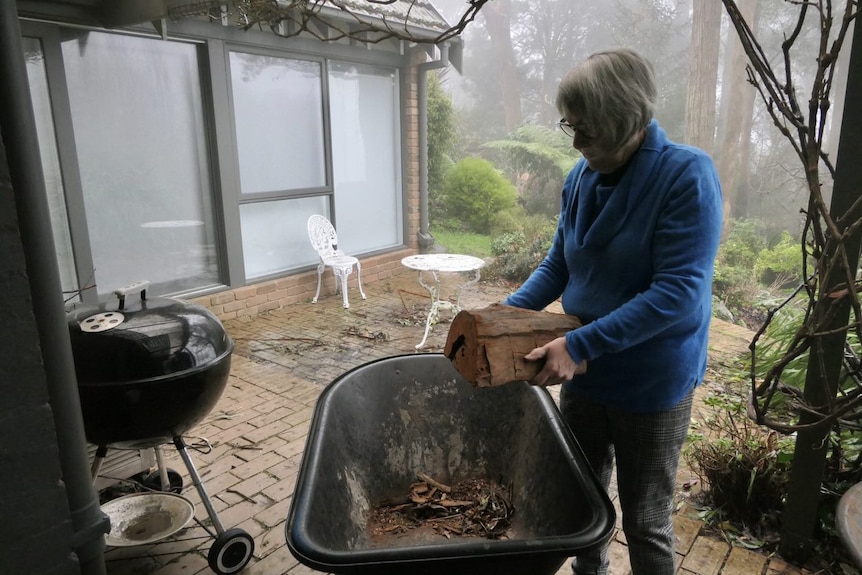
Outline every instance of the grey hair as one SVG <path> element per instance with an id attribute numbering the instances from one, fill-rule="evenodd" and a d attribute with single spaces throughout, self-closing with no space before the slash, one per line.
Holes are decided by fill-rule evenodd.
<path id="1" fill-rule="evenodd" d="M 639 131 L 646 127 L 653 117 L 657 95 L 656 81 L 652 64 L 632 49 L 624 48 L 594 53 L 567 73 L 560 82 L 556 98 L 556 107 L 564 116 L 568 113 L 578 116 L 586 131 L 595 137 L 598 142 L 610 150 L 617 150 Z"/>

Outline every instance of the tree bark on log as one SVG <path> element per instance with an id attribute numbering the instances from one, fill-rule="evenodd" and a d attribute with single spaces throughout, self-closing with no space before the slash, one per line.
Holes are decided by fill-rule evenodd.
<path id="1" fill-rule="evenodd" d="M 456 315 L 449 328 L 444 353 L 461 375 L 475 387 L 493 387 L 516 381 L 528 381 L 533 379 L 543 367 L 544 361 L 525 361 L 524 356 L 534 349 L 543 345 L 583 325 L 576 316 L 544 311 L 535 311 L 499 304 L 493 304 L 488 307 L 476 310 L 463 310 Z"/>

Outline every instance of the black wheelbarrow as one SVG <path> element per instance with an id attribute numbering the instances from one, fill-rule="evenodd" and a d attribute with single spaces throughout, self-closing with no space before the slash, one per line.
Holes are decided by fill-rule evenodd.
<path id="1" fill-rule="evenodd" d="M 317 403 L 285 528 L 287 546 L 297 560 L 313 569 L 335 574 L 402 575 L 443 574 L 450 575 L 553 575 L 569 557 L 607 541 L 614 529 L 615 511 L 607 495 L 595 477 L 547 391 L 524 383 L 513 383 L 494 388 L 473 388 L 442 354 L 412 354 L 370 362 L 346 373 L 327 386 Z M 369 516 L 379 503 L 407 493 L 420 472 L 448 482 L 480 477 L 499 479 L 510 486 L 514 511 L 507 539 L 431 537 L 426 540 L 411 539 L 381 547 L 369 534 Z"/>

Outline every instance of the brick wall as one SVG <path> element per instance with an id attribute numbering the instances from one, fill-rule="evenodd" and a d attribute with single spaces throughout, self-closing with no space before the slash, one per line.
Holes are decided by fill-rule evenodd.
<path id="1" fill-rule="evenodd" d="M 406 193 L 406 233 L 407 245 L 413 248 L 418 248 L 418 234 L 420 226 L 420 183 L 419 160 L 419 116 L 418 93 L 418 65 L 425 62 L 428 58 L 426 53 L 421 47 L 414 47 L 410 53 L 410 64 L 405 71 L 406 77 L 406 94 L 404 94 L 404 119 L 405 123 L 404 130 L 406 141 L 405 145 L 407 156 L 405 164 L 405 171 L 403 175 Z"/>
<path id="2" fill-rule="evenodd" d="M 189 300 L 211 310 L 222 321 L 239 317 L 249 317 L 263 312 L 306 301 L 310 301 L 316 291 L 317 281 L 316 269 L 310 271 L 258 283 Z M 402 258 L 415 253 L 415 250 L 405 249 L 398 251 L 362 259 L 362 282 L 363 286 L 403 273 L 405 269 L 400 263 Z M 332 271 L 328 268 L 324 274 L 320 297 L 333 295 L 335 291 L 335 283 Z M 348 277 L 348 286 L 351 291 L 355 289 L 356 275 L 355 271 Z M 350 297 L 356 297 L 353 293 L 349 293 Z"/>

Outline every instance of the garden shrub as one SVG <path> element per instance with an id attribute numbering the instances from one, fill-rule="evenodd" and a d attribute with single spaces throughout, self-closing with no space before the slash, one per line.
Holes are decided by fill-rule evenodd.
<path id="1" fill-rule="evenodd" d="M 452 167 L 446 175 L 443 185 L 443 201 L 447 217 L 456 218 L 464 224 L 468 230 L 478 233 L 489 233 L 499 213 L 512 209 L 516 205 L 517 197 L 515 187 L 489 162 L 480 158 L 470 157 L 460 161 Z"/>
<path id="2" fill-rule="evenodd" d="M 428 160 L 427 176 L 429 189 L 435 191 L 440 188 L 448 170 L 453 164 L 451 157 L 455 147 L 457 134 L 456 125 L 457 120 L 455 110 L 450 97 L 445 91 L 442 86 L 439 72 L 433 72 L 427 75 L 428 82 L 427 105 L 427 120 L 428 128 L 427 132 Z"/>
<path id="3" fill-rule="evenodd" d="M 784 393 L 784 389 L 804 389 L 812 350 L 807 350 L 788 361 L 784 359 L 791 342 L 797 338 L 805 320 L 807 297 L 802 291 L 774 312 L 763 336 L 757 341 L 755 349 L 755 363 L 752 372 L 759 381 L 763 380 L 770 369 L 779 364 L 783 366 L 780 379 L 783 385 L 770 399 L 770 409 L 776 414 L 786 415 L 795 398 L 792 394 Z M 834 492 L 843 493 L 841 485 L 842 478 L 859 476 L 862 465 L 862 432 L 855 423 L 846 424 L 844 419 L 834 426 L 830 439 L 831 463 L 824 476 L 824 485 Z M 858 338 L 855 330 L 848 330 L 847 342 L 842 370 L 838 381 L 841 395 L 858 393 L 860 361 L 853 350 L 859 350 Z"/>
<path id="4" fill-rule="evenodd" d="M 452 158 L 457 140 L 457 116 L 450 97 L 443 88 L 439 72 L 433 72 L 428 74 L 427 115 L 427 162 L 427 176 L 429 216 L 435 223 L 445 218 L 445 207 L 442 202 L 443 197 L 442 186 L 446 174 L 454 165 Z"/>
<path id="5" fill-rule="evenodd" d="M 508 210 L 500 212 L 492 218 L 490 233 L 494 237 L 504 234 L 516 232 L 523 229 L 522 223 L 524 216 L 523 208 L 516 205 Z"/>
<path id="6" fill-rule="evenodd" d="M 765 284 L 780 287 L 789 283 L 798 283 L 801 274 L 802 250 L 799 242 L 795 241 L 787 231 L 783 231 L 777 244 L 761 251 L 757 255 L 754 267 L 757 278 Z"/>
<path id="7" fill-rule="evenodd" d="M 766 226 L 762 221 L 754 219 L 741 219 L 733 221 L 728 234 L 719 247 L 714 269 L 713 293 L 730 311 L 735 316 L 751 315 L 753 304 L 760 296 L 764 289 L 758 279 L 755 269 L 759 254 L 768 247 Z"/>
<path id="8" fill-rule="evenodd" d="M 556 229 L 556 222 L 542 219 L 542 224 L 537 225 L 535 218 L 527 218 L 525 222 L 524 231 L 511 232 L 500 235 L 492 240 L 492 253 L 495 257 L 492 273 L 511 281 L 523 282 L 542 261 L 550 248 Z"/>
<path id="9" fill-rule="evenodd" d="M 762 250 L 767 248 L 767 231 L 763 221 L 756 219 L 736 219 L 730 225 L 728 234 L 720 248 L 720 255 L 728 266 L 741 267 L 750 270 L 754 268 L 758 255 Z"/>
<path id="10" fill-rule="evenodd" d="M 491 244 L 492 254 L 497 257 L 503 257 L 518 253 L 526 246 L 526 239 L 522 231 L 513 231 L 504 233 L 494 238 Z"/>
<path id="11" fill-rule="evenodd" d="M 727 521 L 742 524 L 756 536 L 762 536 L 763 518 L 782 508 L 787 486 L 793 451 L 793 439 L 781 436 L 758 425 L 746 415 L 746 398 L 730 393 L 708 396 L 703 402 L 712 408 L 712 415 L 690 435 L 683 456 L 689 466 L 699 477 L 704 487 L 701 497 L 711 511 L 709 517 L 703 517 L 715 525 Z"/>
<path id="12" fill-rule="evenodd" d="M 525 124 L 518 128 L 504 139 L 485 143 L 483 147 L 495 152 L 492 159 L 498 159 L 497 164 L 506 166 L 506 175 L 517 185 L 520 202 L 527 214 L 541 215 L 547 218 L 558 215 L 562 182 L 580 157 L 580 153 L 572 147 L 572 140 L 558 129 L 535 125 Z"/>
<path id="13" fill-rule="evenodd" d="M 803 390 L 806 377 L 810 352 L 806 351 L 789 361 L 783 359 L 792 341 L 796 338 L 804 320 L 805 312 L 804 294 L 799 294 L 796 298 L 779 309 L 777 305 L 771 305 L 774 311 L 762 337 L 757 340 L 754 355 L 755 361 L 752 369 L 750 360 L 745 363 L 759 381 L 763 380 L 770 369 L 779 364 L 783 365 L 781 379 L 783 383 Z M 788 396 L 779 391 L 770 400 L 771 409 L 777 412 L 783 412 L 788 402 Z"/>

